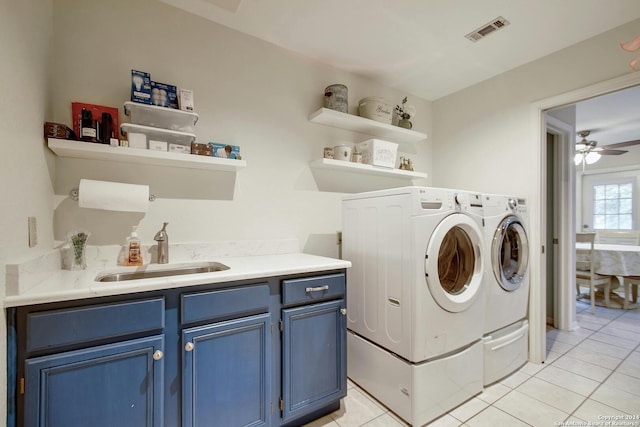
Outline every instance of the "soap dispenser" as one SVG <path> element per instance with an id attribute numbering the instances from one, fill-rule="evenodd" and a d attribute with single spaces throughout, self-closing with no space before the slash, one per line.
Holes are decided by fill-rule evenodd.
<path id="1" fill-rule="evenodd" d="M 137 233 L 138 226 L 133 226 L 132 231 L 130 235 L 127 240 L 128 251 L 126 264 L 129 266 L 139 266 L 143 265 L 143 261 L 141 251 L 141 247 L 140 240 Z"/>

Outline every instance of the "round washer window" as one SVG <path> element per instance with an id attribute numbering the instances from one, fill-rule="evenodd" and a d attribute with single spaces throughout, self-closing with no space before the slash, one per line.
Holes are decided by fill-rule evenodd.
<path id="1" fill-rule="evenodd" d="M 482 243 L 482 233 L 477 223 L 467 215 L 459 213 L 454 213 L 446 217 L 436 226 L 431 235 L 427 246 L 425 260 L 425 278 L 431 296 L 440 307 L 450 312 L 460 312 L 465 310 L 473 304 L 481 288 L 483 272 Z"/>
<path id="2" fill-rule="evenodd" d="M 468 235 L 462 228 L 455 226 L 447 232 L 441 244 L 438 256 L 438 274 L 441 286 L 448 294 L 457 295 L 463 292 L 468 286 L 473 276 L 476 257 L 472 243 Z"/>
<path id="3" fill-rule="evenodd" d="M 494 239 L 493 247 L 494 273 L 502 288 L 508 291 L 513 291 L 520 287 L 527 269 L 528 263 L 528 240 L 524 229 L 519 220 L 515 217 L 507 217 L 501 224 L 497 230 Z"/>

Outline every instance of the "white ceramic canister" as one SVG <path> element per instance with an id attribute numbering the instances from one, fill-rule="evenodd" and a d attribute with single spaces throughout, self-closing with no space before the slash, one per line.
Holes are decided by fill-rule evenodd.
<path id="1" fill-rule="evenodd" d="M 363 117 L 387 124 L 392 124 L 392 118 L 393 108 L 391 104 L 383 98 L 377 97 L 368 97 L 360 100 L 359 105 L 359 115 Z"/>
<path id="2" fill-rule="evenodd" d="M 351 159 L 351 155 L 352 149 L 350 146 L 346 145 L 338 145 L 333 148 L 333 158 L 337 160 L 346 161 L 350 161 Z"/>

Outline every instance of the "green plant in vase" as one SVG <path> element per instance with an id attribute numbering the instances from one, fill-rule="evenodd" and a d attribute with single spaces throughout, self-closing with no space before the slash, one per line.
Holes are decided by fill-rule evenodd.
<path id="1" fill-rule="evenodd" d="M 85 255 L 86 245 L 89 234 L 84 232 L 78 232 L 70 235 L 69 239 L 70 239 L 72 253 L 72 257 L 70 269 L 73 270 L 82 270 L 86 268 L 86 264 Z"/>

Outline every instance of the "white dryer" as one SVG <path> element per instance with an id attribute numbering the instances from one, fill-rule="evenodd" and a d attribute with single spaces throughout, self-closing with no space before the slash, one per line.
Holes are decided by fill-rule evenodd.
<path id="1" fill-rule="evenodd" d="M 412 425 L 423 425 L 455 407 L 482 391 L 482 343 L 485 300 L 483 285 L 484 249 L 482 197 L 478 194 L 457 190 L 422 187 L 407 187 L 345 196 L 343 200 L 343 257 L 353 263 L 347 273 L 348 335 L 348 376 Z"/>
<path id="2" fill-rule="evenodd" d="M 527 235 L 527 212 L 525 199 L 504 195 L 483 194 L 483 203 L 485 218 L 485 250 L 488 255 L 485 260 L 485 277 L 486 307 L 483 342 L 484 346 L 484 386 L 506 377 L 527 362 L 528 355 L 528 324 L 527 317 L 529 297 L 529 276 L 528 271 L 529 245 Z"/>

